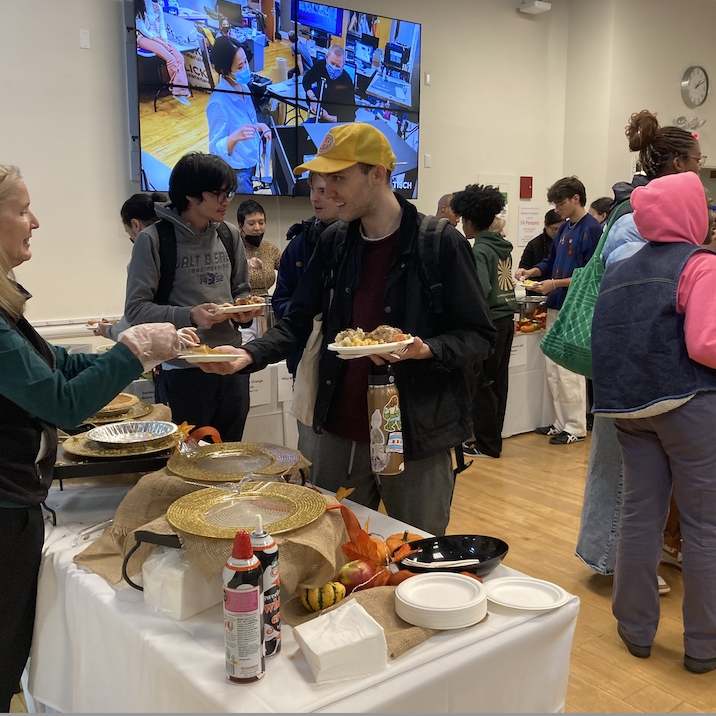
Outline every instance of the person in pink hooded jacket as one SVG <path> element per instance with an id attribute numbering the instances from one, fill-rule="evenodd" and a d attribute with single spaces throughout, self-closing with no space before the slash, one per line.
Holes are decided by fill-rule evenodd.
<path id="1" fill-rule="evenodd" d="M 631 198 L 637 230 L 649 243 L 629 259 L 612 264 L 604 274 L 592 328 L 595 414 L 614 417 L 624 468 L 624 487 L 612 604 L 619 635 L 633 656 L 648 658 L 659 621 L 657 571 L 672 488 L 681 517 L 684 595 L 684 665 L 690 672 L 705 673 L 716 669 L 716 442 L 713 437 L 716 408 L 716 254 L 702 245 L 711 242 L 715 222 L 710 199 L 695 172 L 664 176 L 634 190 Z"/>

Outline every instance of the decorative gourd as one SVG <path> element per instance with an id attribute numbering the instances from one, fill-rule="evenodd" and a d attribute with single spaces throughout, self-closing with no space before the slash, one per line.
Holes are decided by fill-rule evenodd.
<path id="1" fill-rule="evenodd" d="M 388 563 L 391 552 L 388 548 L 386 542 L 381 538 L 377 536 L 371 536 L 371 541 L 376 545 L 376 554 L 378 558 L 375 562 L 380 566 L 384 566 Z"/>
<path id="2" fill-rule="evenodd" d="M 423 539 L 423 536 L 418 534 L 410 533 L 407 530 L 402 533 L 393 534 L 386 539 L 386 544 L 391 555 L 404 544 L 414 541 Z"/>
<path id="3" fill-rule="evenodd" d="M 339 582 L 329 582 L 320 588 L 304 589 L 301 593 L 301 600 L 303 605 L 308 611 L 315 612 L 320 611 L 341 601 L 346 595 L 346 589 L 344 585 Z"/>

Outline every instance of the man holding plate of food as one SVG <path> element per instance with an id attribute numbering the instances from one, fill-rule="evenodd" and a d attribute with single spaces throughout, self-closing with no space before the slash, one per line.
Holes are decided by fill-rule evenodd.
<path id="1" fill-rule="evenodd" d="M 305 347 L 319 314 L 323 315 L 313 427 L 316 432 L 312 478 L 316 485 L 335 491 L 342 486 L 355 489 L 350 498 L 375 510 L 381 498 L 390 516 L 435 534 L 444 535 L 449 519 L 454 482 L 450 449 L 471 437 L 471 400 L 463 369 L 489 356 L 497 337 L 477 275 L 474 258 L 464 237 L 445 221 L 430 230 L 416 208 L 392 190 L 390 176 L 397 163 L 387 138 L 370 123 L 353 123 L 331 128 L 314 159 L 296 168 L 297 175 L 312 169 L 326 179 L 325 195 L 338 206 L 339 220 L 323 233 L 283 320 L 245 348 L 221 347 L 238 355 L 234 362 L 201 365 L 203 371 L 221 374 L 259 370 Z M 374 475 L 370 460 L 370 423 L 367 400 L 370 369 L 382 371 L 391 362 L 400 398 L 405 469 L 398 475 Z M 339 333 L 351 346 L 334 346 Z M 358 356 L 349 354 L 362 343 Z M 418 238 L 423 223 L 424 239 Z"/>

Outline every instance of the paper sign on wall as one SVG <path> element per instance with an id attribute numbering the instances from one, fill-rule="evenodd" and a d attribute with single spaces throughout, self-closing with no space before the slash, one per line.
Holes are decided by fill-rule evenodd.
<path id="1" fill-rule="evenodd" d="M 543 221 L 541 214 L 541 209 L 537 206 L 530 204 L 520 204 L 518 214 L 518 246 L 524 246 L 531 240 L 541 233 Z"/>
<path id="2" fill-rule="evenodd" d="M 277 363 L 278 390 L 278 403 L 291 402 L 293 398 L 293 379 L 287 368 L 285 362 Z"/>
<path id="3" fill-rule="evenodd" d="M 526 365 L 527 361 L 526 350 L 526 340 L 525 336 L 515 335 L 512 344 L 509 365 L 510 368 Z"/>
<path id="4" fill-rule="evenodd" d="M 269 404 L 271 400 L 270 372 L 270 368 L 265 369 L 251 374 L 249 386 L 250 392 L 250 406 L 252 407 Z"/>

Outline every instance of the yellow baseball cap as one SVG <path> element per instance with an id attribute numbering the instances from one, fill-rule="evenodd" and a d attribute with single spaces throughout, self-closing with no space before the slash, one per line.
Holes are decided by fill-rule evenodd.
<path id="1" fill-rule="evenodd" d="M 334 173 L 350 167 L 358 163 L 364 163 L 372 166 L 382 165 L 392 172 L 396 165 L 396 158 L 386 137 L 376 128 L 370 124 L 358 122 L 333 127 L 326 135 L 318 150 L 317 157 L 295 168 L 293 173 L 298 176 L 309 170 L 320 173 Z"/>

